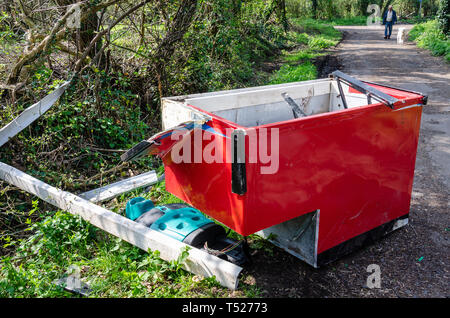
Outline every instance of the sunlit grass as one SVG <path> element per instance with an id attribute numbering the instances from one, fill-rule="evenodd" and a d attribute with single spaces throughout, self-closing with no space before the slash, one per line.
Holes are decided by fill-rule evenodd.
<path id="1" fill-rule="evenodd" d="M 282 59 L 284 63 L 279 70 L 272 75 L 269 81 L 270 84 L 277 84 L 291 82 L 310 80 L 317 78 L 317 70 L 313 62 L 314 59 L 325 54 L 322 51 L 337 44 L 341 38 L 341 33 L 330 25 L 322 22 L 310 19 L 293 19 L 292 22 L 294 31 L 289 32 L 290 39 L 297 44 L 293 50 L 287 50 L 283 51 Z"/>

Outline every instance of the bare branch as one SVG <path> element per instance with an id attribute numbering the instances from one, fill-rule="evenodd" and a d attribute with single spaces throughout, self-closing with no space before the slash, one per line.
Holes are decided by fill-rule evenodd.
<path id="1" fill-rule="evenodd" d="M 151 1 L 150 0 L 146 0 L 136 5 L 128 10 L 124 13 L 118 18 L 106 29 L 101 32 L 97 33 L 97 35 L 93 38 L 91 42 L 85 50 L 81 57 L 77 62 L 75 68 L 75 72 L 77 73 L 80 71 L 82 63 L 88 55 L 90 51 L 94 46 L 96 42 L 100 40 L 104 35 L 110 32 L 113 27 L 114 27 L 121 21 L 126 17 L 147 3 Z"/>
<path id="2" fill-rule="evenodd" d="M 60 40 L 66 31 L 64 30 L 56 32 L 65 22 L 70 15 L 74 12 L 75 8 L 72 9 L 68 11 L 58 22 L 53 29 L 51 33 L 42 40 L 39 45 L 36 46 L 32 49 L 26 54 L 19 59 L 19 60 L 14 66 L 9 75 L 7 80 L 7 84 L 12 84 L 16 82 L 20 72 L 23 66 L 28 63 L 35 59 L 40 53 L 47 50 L 49 44 L 48 43 L 56 39 L 56 41 Z"/>

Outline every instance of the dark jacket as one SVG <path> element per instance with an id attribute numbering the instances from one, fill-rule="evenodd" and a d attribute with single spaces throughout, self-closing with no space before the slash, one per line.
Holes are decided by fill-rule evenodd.
<path id="1" fill-rule="evenodd" d="M 396 12 L 395 10 L 391 10 L 393 11 L 393 15 L 391 23 L 392 22 L 394 25 L 397 21 L 397 17 Z M 387 14 L 389 10 L 386 10 L 383 16 L 383 24 L 386 24 Z"/>

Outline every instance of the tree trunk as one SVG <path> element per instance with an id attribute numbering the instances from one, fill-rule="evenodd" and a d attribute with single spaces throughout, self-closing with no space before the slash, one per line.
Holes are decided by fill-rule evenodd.
<path id="1" fill-rule="evenodd" d="M 76 31 L 74 34 L 73 39 L 77 45 L 79 52 L 83 52 L 88 46 L 95 36 L 96 31 L 98 30 L 99 22 L 99 18 L 96 12 L 92 12 L 81 22 L 80 27 L 79 33 L 79 37 L 77 40 Z M 66 7 L 79 2 L 79 0 L 56 0 L 55 2 L 60 6 Z M 101 46 L 101 43 L 97 43 L 96 47 L 91 51 L 89 56 L 92 57 L 98 52 Z"/>
<path id="2" fill-rule="evenodd" d="M 439 8 L 437 16 L 441 30 L 447 35 L 450 35 L 450 16 L 449 18 L 450 12 L 450 0 L 440 0 L 439 4 Z"/>
<path id="3" fill-rule="evenodd" d="M 318 0 L 312 0 L 312 8 L 313 18 L 316 19 L 317 19 L 318 15 Z"/>
<path id="4" fill-rule="evenodd" d="M 167 82 L 166 69 L 165 65 L 169 63 L 178 43 L 181 40 L 191 24 L 197 8 L 197 0 L 182 0 L 174 17 L 168 28 L 167 32 L 159 44 L 152 59 L 154 60 L 153 68 L 156 74 L 160 98 L 164 96 L 167 90 Z"/>

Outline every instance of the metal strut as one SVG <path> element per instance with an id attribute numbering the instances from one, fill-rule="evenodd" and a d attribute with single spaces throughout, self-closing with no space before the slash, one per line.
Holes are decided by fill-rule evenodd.
<path id="1" fill-rule="evenodd" d="M 281 94 L 283 98 L 288 104 L 291 108 L 293 112 L 294 118 L 304 117 L 308 116 L 307 115 L 287 93 L 283 93 Z"/>
<path id="2" fill-rule="evenodd" d="M 343 95 L 341 86 L 340 85 L 340 81 L 344 82 L 349 86 L 368 96 L 368 102 L 372 98 L 377 100 L 383 103 L 392 109 L 394 108 L 394 104 L 399 100 L 387 94 L 382 92 L 371 86 L 363 82 L 340 71 L 335 71 L 329 75 L 331 76 L 329 77 L 336 78 L 341 96 Z M 346 106 L 344 101 L 344 107 Z"/>
<path id="3" fill-rule="evenodd" d="M 345 95 L 343 91 L 341 83 L 339 77 L 337 79 L 337 83 L 340 95 L 341 101 L 342 99 L 344 109 L 348 109 L 348 106 L 346 100 Z"/>

